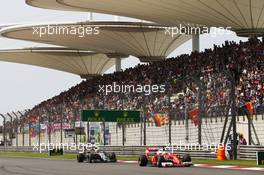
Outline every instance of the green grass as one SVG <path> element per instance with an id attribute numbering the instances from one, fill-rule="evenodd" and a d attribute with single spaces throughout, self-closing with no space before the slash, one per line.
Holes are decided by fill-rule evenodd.
<path id="1" fill-rule="evenodd" d="M 76 158 L 76 154 L 65 154 L 62 156 L 50 156 L 46 153 L 40 153 L 22 152 L 0 152 L 0 156 L 19 157 L 24 157 L 43 158 L 55 158 L 64 159 L 75 160 Z M 193 159 L 193 163 L 196 164 L 205 164 L 224 165 L 230 165 L 249 166 L 256 167 L 256 161 L 252 160 L 237 160 L 235 161 L 231 160 L 221 161 L 212 159 L 208 160 L 198 159 Z M 138 156 L 117 156 L 118 161 L 119 160 L 130 161 L 136 161 L 138 160 Z M 258 167 L 263 167 L 264 169 L 264 166 L 260 166 Z"/>
<path id="2" fill-rule="evenodd" d="M 232 165 L 247 166 L 252 166 L 256 167 L 257 165 L 256 166 L 256 161 L 254 160 L 228 160 L 222 161 L 211 159 L 213 160 L 206 160 L 198 159 L 194 159 L 193 162 L 195 164 L 208 164 L 223 165 Z M 264 167 L 264 166 L 258 166 L 260 167 Z"/>
<path id="3" fill-rule="evenodd" d="M 26 157 L 41 158 L 54 158 L 69 159 L 74 159 L 76 158 L 76 154 L 66 154 L 62 156 L 49 156 L 48 153 L 39 153 L 23 152 L 0 152 L 0 156 L 4 156 L 17 157 Z"/>
<path id="4" fill-rule="evenodd" d="M 49 156 L 48 153 L 39 153 L 35 152 L 37 153 L 27 152 L 0 152 L 0 156 L 4 156 L 17 157 L 25 157 L 42 158 L 52 158 L 69 159 L 76 159 L 76 154 L 65 154 L 62 156 Z M 119 160 L 129 161 L 138 160 L 138 157 L 136 156 L 117 156 L 118 160 Z"/>

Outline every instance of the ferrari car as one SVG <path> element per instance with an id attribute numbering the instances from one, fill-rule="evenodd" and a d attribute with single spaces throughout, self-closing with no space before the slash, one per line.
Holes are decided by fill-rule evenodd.
<path id="1" fill-rule="evenodd" d="M 156 167 L 189 167 L 193 165 L 191 158 L 189 154 L 185 154 L 182 158 L 179 154 L 169 151 L 168 151 L 163 148 L 162 149 L 158 148 L 153 148 L 147 147 L 145 153 L 145 154 L 139 156 L 138 162 L 139 166 L 143 167 L 149 165 Z"/>
<path id="2" fill-rule="evenodd" d="M 85 150 L 83 153 L 79 153 L 77 156 L 77 159 L 78 163 L 86 162 L 91 163 L 104 163 L 117 162 L 116 154 L 114 152 L 110 153 L 102 152 L 98 149 L 100 148 L 93 148 L 89 150 Z"/>

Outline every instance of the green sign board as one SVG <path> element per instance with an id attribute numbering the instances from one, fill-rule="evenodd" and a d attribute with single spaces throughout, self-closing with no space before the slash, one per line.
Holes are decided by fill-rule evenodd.
<path id="1" fill-rule="evenodd" d="M 57 149 L 49 150 L 49 156 L 60 156 L 64 155 L 64 152 L 62 148 L 61 149 Z"/>
<path id="2" fill-rule="evenodd" d="M 264 152 L 257 152 L 257 165 L 264 165 Z"/>
<path id="3" fill-rule="evenodd" d="M 126 123 L 139 123 L 140 121 L 140 111 L 116 111 L 98 110 L 83 110 L 81 114 L 82 121 L 95 122 L 109 122 Z"/>

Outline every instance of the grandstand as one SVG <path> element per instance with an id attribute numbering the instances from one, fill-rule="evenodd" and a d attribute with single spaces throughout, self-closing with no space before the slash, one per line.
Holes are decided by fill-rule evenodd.
<path id="1" fill-rule="evenodd" d="M 230 71 L 236 70 L 239 75 L 237 89 L 238 92 L 237 101 L 239 105 L 236 110 L 240 111 L 240 116 L 246 116 L 246 111 L 245 104 L 250 100 L 254 105 L 254 114 L 258 120 L 263 120 L 263 115 L 259 117 L 259 114 L 263 114 L 264 105 L 263 102 L 263 55 L 259 52 L 264 49 L 264 43 L 256 39 L 252 39 L 247 42 L 233 43 L 235 42 L 226 42 L 223 47 L 219 47 L 215 46 L 213 50 L 209 49 L 202 53 L 193 53 L 190 55 L 182 55 L 178 57 L 159 62 L 155 62 L 148 65 L 140 65 L 135 68 L 126 70 L 122 72 L 96 77 L 90 80 L 85 81 L 58 96 L 53 98 L 38 105 L 27 113 L 24 122 L 31 121 L 31 116 L 44 116 L 42 123 L 60 123 L 62 119 L 64 123 L 74 123 L 80 120 L 79 111 L 82 109 L 104 109 L 141 110 L 146 106 L 146 114 L 148 119 L 147 136 L 146 143 L 152 145 L 165 143 L 169 143 L 169 126 L 156 127 L 152 119 L 152 114 L 161 112 L 166 113 L 171 112 L 173 116 L 172 121 L 172 141 L 183 139 L 185 142 L 186 131 L 182 122 L 186 121 L 184 110 L 189 111 L 198 106 L 199 93 L 197 90 L 199 87 L 194 79 L 201 76 L 206 87 L 205 93 L 206 93 L 205 105 L 206 111 L 203 121 L 203 142 L 219 142 L 221 131 L 223 127 L 223 121 L 230 96 L 230 90 L 227 76 L 223 74 L 223 70 Z M 113 81 L 122 84 L 171 84 L 167 88 L 165 94 L 152 94 L 143 99 L 142 94 L 133 93 L 121 94 L 112 93 L 107 96 L 98 93 L 98 85 L 103 84 L 109 84 Z M 127 141 L 126 145 L 137 145 L 142 144 L 142 138 L 141 125 L 128 125 L 126 129 L 127 133 Z M 112 144 L 122 144 L 121 137 L 123 129 L 116 125 L 110 125 L 110 131 L 112 138 Z M 189 130 L 188 142 L 197 142 L 197 127 L 190 124 L 195 120 L 189 120 L 190 125 Z M 186 99 L 183 97 L 179 97 L 169 102 L 167 100 L 170 95 L 173 97 L 179 93 L 186 94 Z M 257 127 L 258 139 L 263 144 L 263 135 L 261 127 Z M 250 89 L 244 87 L 246 82 L 251 82 Z M 187 87 L 193 93 L 185 92 Z M 240 55 L 240 57 L 234 57 L 234 55 Z M 246 128 L 241 130 L 245 132 Z M 242 118 L 240 121 L 246 120 Z M 49 119 L 45 116 L 48 115 Z M 248 76 L 245 76 L 246 72 Z"/>
<path id="2" fill-rule="evenodd" d="M 180 141 L 187 143 L 227 143 L 231 132 L 235 137 L 237 133 L 243 133 L 248 140 L 249 145 L 264 145 L 264 60 L 264 42 L 257 37 L 264 34 L 261 22 L 263 18 L 262 12 L 263 2 L 257 1 L 250 1 L 251 5 L 245 0 L 239 4 L 235 1 L 210 1 L 210 5 L 208 5 L 209 0 L 202 1 L 194 0 L 192 4 L 184 1 L 170 0 L 154 2 L 149 0 L 137 1 L 103 1 L 89 0 L 85 1 L 77 0 L 49 0 L 45 1 L 35 0 L 28 0 L 27 3 L 37 7 L 65 10 L 102 12 L 112 14 L 139 18 L 159 23 L 111 22 L 94 22 L 30 25 L 15 25 L 1 29 L 0 33 L 3 37 L 49 44 L 73 48 L 71 58 L 66 54 L 69 61 L 80 58 L 80 54 L 92 54 L 96 60 L 103 55 L 104 61 L 114 58 L 122 58 L 132 55 L 149 64 L 140 65 L 124 70 L 119 70 L 111 74 L 103 74 L 113 63 L 101 70 L 80 72 L 59 67 L 57 53 L 49 51 L 44 54 L 38 49 L 14 50 L 0 52 L 0 60 L 34 65 L 62 70 L 80 75 L 99 75 L 88 79 L 55 97 L 41 103 L 20 116 L 20 120 L 6 121 L 6 128 L 14 145 L 30 145 L 43 142 L 63 143 L 96 141 L 102 144 L 130 146 L 145 145 L 161 145 L 170 144 Z M 164 36 L 164 28 L 181 23 L 202 26 L 230 27 L 240 36 L 250 36 L 247 42 L 239 42 L 227 41 L 221 46 L 216 46 L 199 53 L 199 34 L 191 36 L 187 35 L 172 37 Z M 80 112 L 85 109 L 108 110 L 134 110 L 141 111 L 141 123 L 104 123 L 82 122 Z M 33 27 L 43 27 L 49 25 L 73 26 L 77 27 L 86 25 L 100 28 L 101 34 L 82 37 L 60 35 L 34 36 Z M 107 95 L 100 93 L 99 87 L 103 85 L 109 85 L 114 82 L 120 85 L 165 85 L 165 92 L 145 94 L 136 92 L 118 93 L 112 92 Z M 193 36 L 193 52 L 172 58 L 167 58 L 169 54 Z M 13 137 L 13 125 L 20 129 L 16 132 L 17 136 Z M 47 60 L 41 63 L 39 59 L 30 60 L 36 56 Z M 162 116 L 165 123 L 158 122 L 156 118 Z M 62 49 L 63 57 L 68 49 Z M 86 65 L 95 68 L 89 61 Z M 73 49 L 78 49 L 77 53 Z"/>

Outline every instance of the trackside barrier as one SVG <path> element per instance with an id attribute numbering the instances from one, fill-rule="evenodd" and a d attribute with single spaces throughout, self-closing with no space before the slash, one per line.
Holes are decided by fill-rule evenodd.
<path id="1" fill-rule="evenodd" d="M 114 152 L 118 155 L 129 155 L 133 156 L 138 155 L 144 153 L 146 147 L 144 146 L 104 146 L 100 147 L 101 150 L 107 152 Z M 239 159 L 252 160 L 256 160 L 256 152 L 259 151 L 264 151 L 264 146 L 240 146 L 238 150 L 239 155 Z M 182 150 L 175 150 L 178 154 L 182 155 L 186 153 L 190 154 L 193 158 L 206 159 L 214 159 L 216 158 L 216 154 L 214 150 L 207 151 L 201 150 L 192 150 L 184 151 L 183 147 Z M 33 147 L 6 147 L 6 150 L 4 147 L 0 147 L 0 152 L 38 152 L 37 150 L 33 151 Z M 78 151 L 74 151 L 64 150 L 65 153 L 75 153 Z M 161 147 L 162 149 L 162 146 L 158 146 L 156 147 Z"/>
<path id="2" fill-rule="evenodd" d="M 239 153 L 240 159 L 251 160 L 256 160 L 256 152 L 260 151 L 264 151 L 264 146 L 240 146 L 239 151 Z"/>

